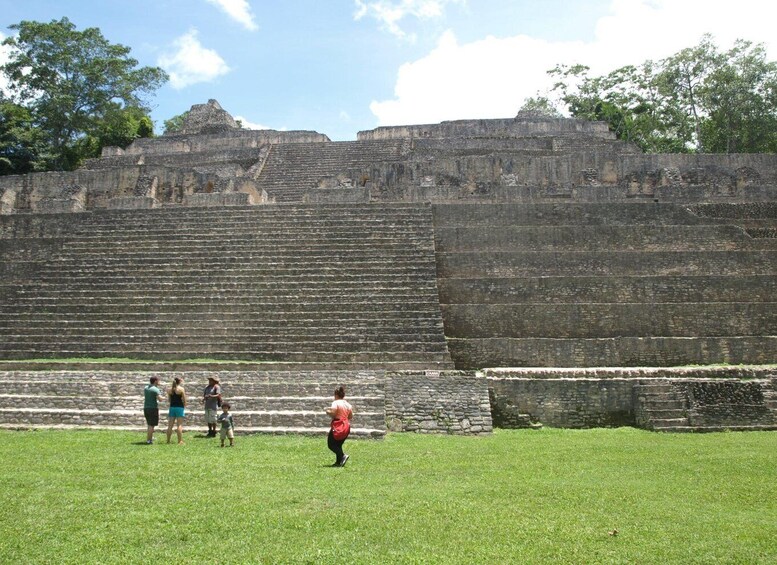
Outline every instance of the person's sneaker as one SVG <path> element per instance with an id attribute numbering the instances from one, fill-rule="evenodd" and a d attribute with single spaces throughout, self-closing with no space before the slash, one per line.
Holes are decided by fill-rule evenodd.
<path id="1" fill-rule="evenodd" d="M 147 439 L 146 444 L 150 444 L 149 445 L 153 443 L 153 441 L 152 440 L 148 440 Z"/>
<path id="2" fill-rule="evenodd" d="M 340 467 L 344 467 L 346 464 L 349 458 L 349 455 L 345 453 L 340 464 Z"/>

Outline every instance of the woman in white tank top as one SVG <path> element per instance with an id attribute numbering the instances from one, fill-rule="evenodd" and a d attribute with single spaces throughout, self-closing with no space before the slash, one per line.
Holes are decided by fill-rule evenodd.
<path id="1" fill-rule="evenodd" d="M 344 442 L 350 432 L 350 421 L 353 415 L 353 410 L 351 404 L 344 399 L 345 395 L 345 388 L 341 386 L 334 391 L 334 400 L 329 408 L 326 409 L 326 413 L 332 418 L 330 429 L 328 436 L 328 448 L 336 454 L 336 460 L 332 467 L 343 467 L 349 459 L 349 455 L 344 453 L 342 447 Z"/>

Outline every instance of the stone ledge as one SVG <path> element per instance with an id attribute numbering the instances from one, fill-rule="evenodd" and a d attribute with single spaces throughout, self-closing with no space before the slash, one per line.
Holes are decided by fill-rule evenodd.
<path id="1" fill-rule="evenodd" d="M 236 206 L 246 206 L 254 204 L 254 199 L 249 193 L 195 193 L 184 196 L 182 205 L 185 207 L 213 207 Z"/>

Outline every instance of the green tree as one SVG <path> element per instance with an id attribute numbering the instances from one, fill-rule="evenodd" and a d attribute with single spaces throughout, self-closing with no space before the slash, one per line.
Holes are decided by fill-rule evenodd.
<path id="1" fill-rule="evenodd" d="M 15 101 L 29 109 L 33 119 L 50 151 L 46 163 L 47 168 L 68 170 L 77 167 L 82 159 L 94 153 L 94 142 L 107 127 L 103 122 L 111 119 L 118 109 L 134 108 L 147 114 L 148 108 L 143 96 L 154 93 L 168 78 L 164 71 L 155 67 L 137 67 L 138 62 L 129 56 L 130 49 L 120 44 L 112 44 L 103 37 L 99 29 L 91 27 L 79 32 L 68 19 L 64 18 L 46 23 L 23 21 L 9 27 L 18 33 L 5 39 L 2 44 L 11 47 L 8 62 L 0 68 L 8 80 Z"/>
<path id="2" fill-rule="evenodd" d="M 33 125 L 30 113 L 27 109 L 6 99 L 0 93 L 0 175 L 17 174 L 22 174 L 34 171 L 38 166 L 42 149 L 39 132 Z"/>
<path id="3" fill-rule="evenodd" d="M 539 95 L 538 96 L 525 99 L 524 103 L 519 110 L 519 112 L 526 112 L 550 118 L 563 118 L 563 114 L 559 111 L 551 100 L 548 97 Z"/>
<path id="4" fill-rule="evenodd" d="M 164 121 L 164 134 L 174 134 L 179 132 L 183 127 L 184 121 L 190 112 L 188 110 L 184 112 Z"/>
<path id="5" fill-rule="evenodd" d="M 777 62 L 767 62 L 764 45 L 755 45 L 746 41 L 738 40 L 732 49 L 726 53 L 711 74 L 702 92 L 707 115 L 700 129 L 700 145 L 708 152 L 777 152 Z"/>
<path id="6" fill-rule="evenodd" d="M 93 135 L 100 147 L 111 146 L 125 147 L 137 138 L 153 136 L 153 123 L 143 110 L 134 106 L 126 107 L 114 106 L 106 111 L 102 120 L 98 123 Z"/>
<path id="7" fill-rule="evenodd" d="M 697 46 L 685 49 L 659 62 L 647 61 L 638 66 L 626 66 L 599 77 L 588 77 L 588 67 L 581 65 L 570 66 L 560 65 L 548 72 L 557 79 L 552 91 L 556 91 L 572 116 L 585 119 L 606 121 L 619 138 L 635 143 L 648 152 L 772 152 L 777 150 L 777 63 L 767 61 L 764 47 L 739 40 L 729 52 L 720 52 L 709 35 L 705 35 Z"/>

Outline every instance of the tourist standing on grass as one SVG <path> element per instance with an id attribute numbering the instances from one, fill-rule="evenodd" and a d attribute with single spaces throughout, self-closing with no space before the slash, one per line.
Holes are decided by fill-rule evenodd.
<path id="1" fill-rule="evenodd" d="M 169 406 L 168 416 L 167 443 L 170 443 L 174 424 L 176 427 L 177 436 L 179 445 L 183 444 L 182 430 L 183 422 L 185 415 L 185 408 L 187 404 L 186 394 L 182 385 L 183 381 L 183 377 L 174 377 L 172 387 L 168 392 Z"/>
<path id="2" fill-rule="evenodd" d="M 144 415 L 147 425 L 147 437 L 146 444 L 153 444 L 153 436 L 155 427 L 159 425 L 159 407 L 158 403 L 161 399 L 162 392 L 159 386 L 159 378 L 155 376 L 151 376 L 149 384 L 144 387 Z"/>
<path id="3" fill-rule="evenodd" d="M 351 404 L 345 400 L 345 388 L 341 386 L 334 391 L 334 400 L 326 412 L 332 419 L 328 436 L 328 447 L 336 456 L 336 460 L 332 467 L 344 467 L 350 456 L 344 453 L 342 447 L 350 432 L 350 421 L 353 416 L 353 410 Z"/>
<path id="4" fill-rule="evenodd" d="M 217 434 L 217 420 L 221 397 L 221 389 L 219 379 L 215 377 L 208 377 L 208 385 L 204 388 L 202 402 L 204 403 L 205 417 L 208 428 L 207 437 L 215 437 Z"/>
<path id="5" fill-rule="evenodd" d="M 234 447 L 234 423 L 233 418 L 229 411 L 231 407 L 229 403 L 222 403 L 222 414 L 218 415 L 218 420 L 221 424 L 220 437 L 220 447 L 224 447 L 226 438 L 229 437 L 229 446 Z"/>

